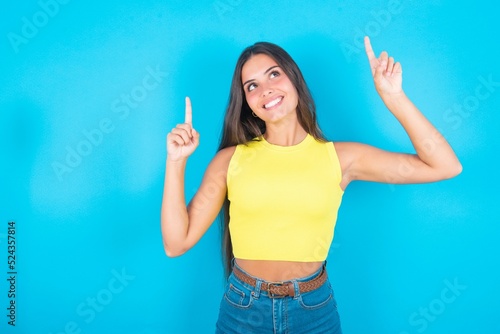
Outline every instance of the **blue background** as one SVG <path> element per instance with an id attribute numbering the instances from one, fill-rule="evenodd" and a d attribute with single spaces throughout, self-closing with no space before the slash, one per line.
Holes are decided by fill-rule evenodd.
<path id="1" fill-rule="evenodd" d="M 201 134 L 201 144 L 188 163 L 186 174 L 186 199 L 191 199 L 217 146 L 234 64 L 243 48 L 261 39 L 277 43 L 288 51 L 300 66 L 317 103 L 320 125 L 331 140 L 365 142 L 388 150 L 413 152 L 407 136 L 376 94 L 361 42 L 362 35 L 369 34 L 376 54 L 385 49 L 403 64 L 405 92 L 452 144 L 464 167 L 463 173 L 455 179 L 427 185 L 393 185 L 359 182 L 350 185 L 345 194 L 328 263 L 345 333 L 411 334 L 416 333 L 499 333 L 500 287 L 499 251 L 500 237 L 499 183 L 497 178 L 500 114 L 499 23 L 495 1 L 371 1 L 363 4 L 345 1 L 268 1 L 260 0 L 180 1 L 72 1 L 62 4 L 46 0 L 13 2 L 0 13 L 0 157 L 0 268 L 7 273 L 7 222 L 16 221 L 17 312 L 15 329 L 7 325 L 7 274 L 0 276 L 0 333 L 213 333 L 223 286 L 218 221 L 192 250 L 180 258 L 168 259 L 163 250 L 160 229 L 160 213 L 166 153 L 165 136 L 184 116 L 184 96 L 189 95 L 193 102 L 193 124 Z M 80 158 L 67 158 L 73 149 L 84 153 Z M 448 285 L 460 285 L 454 293 Z"/>

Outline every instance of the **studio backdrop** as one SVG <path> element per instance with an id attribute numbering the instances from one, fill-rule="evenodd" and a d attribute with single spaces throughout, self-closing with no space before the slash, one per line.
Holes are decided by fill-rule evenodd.
<path id="1" fill-rule="evenodd" d="M 463 165 L 463 173 L 450 180 L 431 184 L 407 185 L 355 182 L 346 189 L 328 259 L 328 268 L 345 334 L 385 334 L 500 333 L 500 273 L 499 264 L 500 224 L 498 164 L 500 112 L 499 17 L 495 1 L 407 0 L 346 1 L 182 0 L 110 1 L 29 0 L 5 3 L 0 15 L 0 210 L 0 332 L 31 334 L 123 333 L 142 334 L 213 333 L 224 286 L 219 224 L 216 220 L 197 245 L 180 258 L 166 257 L 160 231 L 160 212 L 165 166 L 167 133 L 184 119 L 184 96 L 190 96 L 193 104 L 193 125 L 201 134 L 201 144 L 188 161 L 186 173 L 186 202 L 196 193 L 205 169 L 217 150 L 234 65 L 243 48 L 258 41 L 270 41 L 285 48 L 299 65 L 315 99 L 320 126 L 331 141 L 358 141 L 396 152 L 414 152 L 410 140 L 375 91 L 363 44 L 363 36 L 369 35 L 376 54 L 386 49 L 403 66 L 403 88 L 408 96 L 450 142 Z"/>

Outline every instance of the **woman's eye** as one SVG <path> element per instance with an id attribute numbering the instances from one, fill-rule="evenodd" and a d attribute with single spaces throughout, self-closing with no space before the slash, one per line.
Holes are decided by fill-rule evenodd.
<path id="1" fill-rule="evenodd" d="M 249 91 L 249 92 L 256 88 L 256 85 L 253 83 L 249 84 L 247 87 L 247 91 Z"/>
<path id="2" fill-rule="evenodd" d="M 278 76 L 281 74 L 277 71 L 273 71 L 270 73 L 270 77 L 273 78 Z"/>

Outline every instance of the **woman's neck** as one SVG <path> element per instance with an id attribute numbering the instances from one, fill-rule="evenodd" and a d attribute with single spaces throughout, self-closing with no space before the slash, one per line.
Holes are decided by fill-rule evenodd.
<path id="1" fill-rule="evenodd" d="M 306 136 L 307 136 L 307 132 L 303 128 L 298 122 L 293 122 L 293 124 L 279 124 L 281 125 L 274 124 L 266 124 L 266 131 L 263 136 L 266 141 L 272 144 L 282 146 L 290 146 L 295 145 L 303 141 Z"/>

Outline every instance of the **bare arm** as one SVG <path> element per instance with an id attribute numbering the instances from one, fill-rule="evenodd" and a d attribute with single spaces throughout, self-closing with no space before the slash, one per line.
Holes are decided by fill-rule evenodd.
<path id="1" fill-rule="evenodd" d="M 418 183 L 431 182 L 453 177 L 461 173 L 462 167 L 452 148 L 439 132 L 425 117 L 408 98 L 402 90 L 402 69 L 400 63 L 394 63 L 394 59 L 388 56 L 387 52 L 382 52 L 379 58 L 375 57 L 368 38 L 366 36 L 365 41 L 366 49 L 376 88 L 384 103 L 405 129 L 415 149 L 416 154 L 406 154 L 387 152 L 371 146 L 357 143 L 335 143 L 343 171 L 343 188 L 352 180 L 362 180 L 392 183 Z"/>
<path id="2" fill-rule="evenodd" d="M 184 173 L 186 162 L 170 162 L 167 157 L 164 191 L 161 213 L 161 224 L 164 247 L 167 255 L 171 257 L 181 255 L 194 246 L 208 229 L 215 219 L 221 208 L 226 195 L 226 178 L 228 165 L 235 147 L 229 147 L 218 152 L 208 167 L 206 171 L 200 187 L 187 207 L 184 198 Z"/>
<path id="3" fill-rule="evenodd" d="M 192 154 L 198 145 L 199 141 L 199 134 L 192 128 L 191 113 L 191 105 L 189 99 L 186 99 L 186 122 L 178 125 L 167 135 L 167 156 L 164 189 L 161 212 L 161 226 L 164 248 L 167 255 L 172 257 L 181 255 L 196 244 L 215 219 L 221 208 L 226 194 L 226 177 L 228 164 L 234 151 L 234 146 L 219 151 L 209 165 L 199 188 L 187 207 L 185 202 L 184 175 L 188 156 Z"/>

